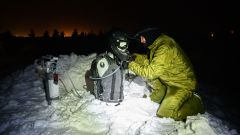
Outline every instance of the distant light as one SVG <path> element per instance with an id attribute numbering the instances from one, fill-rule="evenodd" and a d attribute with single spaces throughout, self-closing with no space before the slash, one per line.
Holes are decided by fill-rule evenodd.
<path id="1" fill-rule="evenodd" d="M 216 36 L 215 35 L 212 31 L 210 34 L 210 35 L 212 38 Z"/>
<path id="2" fill-rule="evenodd" d="M 230 34 L 234 34 L 234 30 L 230 30 Z"/>
<path id="3" fill-rule="evenodd" d="M 18 37 L 29 37 L 26 35 L 22 35 L 16 34 L 13 36 Z"/>

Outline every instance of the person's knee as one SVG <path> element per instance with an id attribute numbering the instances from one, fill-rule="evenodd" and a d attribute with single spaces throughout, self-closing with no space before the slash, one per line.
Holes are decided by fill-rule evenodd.
<path id="1" fill-rule="evenodd" d="M 163 117 L 168 118 L 173 118 L 175 120 L 179 120 L 178 113 L 178 111 L 177 110 L 169 109 L 170 108 L 160 106 L 156 114 L 158 117 L 163 118 Z"/>
<path id="2" fill-rule="evenodd" d="M 192 109 L 189 105 L 185 106 L 185 103 L 187 102 L 181 103 L 180 101 L 181 99 L 171 95 L 172 96 L 167 95 L 166 96 L 163 100 L 157 112 L 157 116 L 161 118 L 163 117 L 167 117 L 172 118 L 175 120 L 181 120 L 181 121 L 185 119 L 186 119 L 187 116 L 193 113 L 191 109 Z"/>
<path id="3" fill-rule="evenodd" d="M 161 101 L 160 97 L 153 93 L 150 95 L 151 102 L 152 101 L 156 103 L 160 103 Z"/>
<path id="4" fill-rule="evenodd" d="M 154 90 L 153 88 L 152 94 L 151 92 L 150 98 L 152 101 L 160 104 L 164 98 L 165 94 L 165 90 L 163 89 L 156 89 Z"/>
<path id="5" fill-rule="evenodd" d="M 159 117 L 169 117 L 174 119 L 175 120 L 181 120 L 181 121 L 187 118 L 187 116 L 194 115 L 198 113 L 202 113 L 203 112 L 203 108 L 202 104 L 201 99 L 195 96 L 192 95 L 194 95 L 191 91 L 187 91 L 183 89 L 167 89 L 167 91 L 166 95 L 163 99 L 160 105 L 156 115 Z M 154 99 L 159 99 L 158 95 L 157 94 L 154 96 L 151 97 Z"/>
<path id="6" fill-rule="evenodd" d="M 157 79 L 155 80 L 153 80 L 148 83 L 149 87 L 151 87 L 152 91 L 152 92 L 150 96 L 151 100 L 155 102 L 160 104 L 164 98 L 166 93 L 166 86 L 165 86 Z"/>
<path id="7" fill-rule="evenodd" d="M 180 109 L 178 111 L 178 115 L 179 119 L 186 119 L 188 115 L 189 116 L 195 115 L 199 113 L 201 114 L 204 113 L 204 106 L 203 106 L 201 98 L 197 97 L 195 95 L 193 96 L 185 102 L 184 103 Z"/>

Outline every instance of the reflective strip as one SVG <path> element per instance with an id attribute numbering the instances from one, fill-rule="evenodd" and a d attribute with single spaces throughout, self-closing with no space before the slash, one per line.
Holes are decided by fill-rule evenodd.
<path id="1" fill-rule="evenodd" d="M 195 96 L 201 100 L 201 97 L 196 93 L 194 93 Z"/>
<path id="2" fill-rule="evenodd" d="M 113 100 L 114 98 L 115 86 L 116 74 L 113 74 L 112 81 L 111 89 L 110 96 L 110 100 Z M 111 70 L 114 71 L 114 69 Z"/>

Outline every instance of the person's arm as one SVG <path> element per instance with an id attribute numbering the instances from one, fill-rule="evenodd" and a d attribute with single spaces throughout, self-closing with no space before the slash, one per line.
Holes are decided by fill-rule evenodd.
<path id="1" fill-rule="evenodd" d="M 152 61 L 149 61 L 149 63 L 145 65 L 141 64 L 138 63 L 134 61 L 129 63 L 129 69 L 131 70 L 138 75 L 143 77 L 147 79 L 153 79 L 157 78 L 162 75 L 165 71 L 169 58 L 169 50 L 168 45 L 164 45 L 163 43 L 163 45 L 159 46 L 154 53 L 154 55 Z M 166 42 L 166 44 L 170 43 L 168 42 Z M 139 62 L 141 62 L 140 60 Z M 143 64 L 143 61 L 142 62 Z"/>
<path id="2" fill-rule="evenodd" d="M 139 54 L 135 53 L 134 55 L 136 56 L 134 62 L 138 63 L 139 64 L 144 65 L 149 64 L 149 59 L 148 61 L 147 55 L 141 54 Z"/>

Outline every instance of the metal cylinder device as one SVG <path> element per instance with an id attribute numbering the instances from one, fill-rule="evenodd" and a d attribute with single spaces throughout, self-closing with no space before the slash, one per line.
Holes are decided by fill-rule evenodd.
<path id="1" fill-rule="evenodd" d="M 51 105 L 52 100 L 60 99 L 59 98 L 59 89 L 58 80 L 59 82 L 58 74 L 56 72 L 56 68 L 58 67 L 56 67 L 58 59 L 59 58 L 55 57 L 49 56 L 51 57 L 45 57 L 44 63 L 45 67 L 45 79 L 44 83 L 45 81 L 46 91 L 46 96 L 48 104 L 49 105 Z"/>

